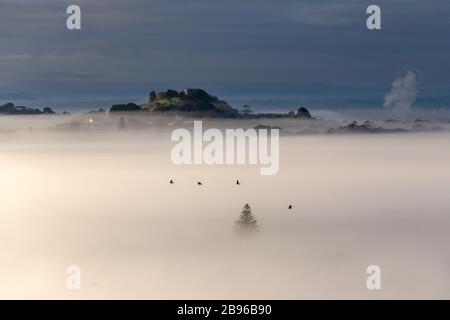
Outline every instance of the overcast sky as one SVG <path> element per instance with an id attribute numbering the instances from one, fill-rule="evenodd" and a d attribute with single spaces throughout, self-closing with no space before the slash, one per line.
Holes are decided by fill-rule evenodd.
<path id="1" fill-rule="evenodd" d="M 218 95 L 232 92 L 251 93 L 265 90 L 270 93 L 317 92 L 326 87 L 342 88 L 365 87 L 377 90 L 387 90 L 397 75 L 410 69 L 418 75 L 420 86 L 425 90 L 445 90 L 450 88 L 450 0 L 393 0 L 385 1 L 345 0 L 340 1 L 264 0 L 85 0 L 75 1 L 53 0 L 0 0 L 0 97 L 7 98 L 20 94 L 22 98 L 56 97 L 146 96 L 151 89 L 191 87 L 203 87 Z M 376 3 L 382 8 L 382 31 L 369 31 L 366 27 L 366 6 Z M 80 5 L 82 12 L 82 31 L 70 31 L 66 29 L 66 7 L 71 4 Z"/>

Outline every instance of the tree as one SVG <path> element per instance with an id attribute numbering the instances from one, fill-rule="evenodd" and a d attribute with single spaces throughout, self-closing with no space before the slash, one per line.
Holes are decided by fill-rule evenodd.
<path id="1" fill-rule="evenodd" d="M 255 230 L 258 228 L 256 219 L 252 213 L 251 211 L 251 207 L 247 204 L 243 207 L 243 209 L 238 220 L 235 221 L 235 226 L 239 229 L 237 230 L 248 231 Z"/>
<path id="2" fill-rule="evenodd" d="M 155 91 L 151 91 L 149 95 L 149 104 L 153 103 L 155 100 L 156 102 L 157 96 Z"/>
<path id="3" fill-rule="evenodd" d="M 119 122 L 119 129 L 122 130 L 126 129 L 126 127 L 125 120 L 123 116 L 121 116 Z"/>
<path id="4" fill-rule="evenodd" d="M 249 105 L 245 105 L 242 107 L 242 111 L 241 111 L 244 116 L 248 116 L 254 113 L 254 112 Z"/>

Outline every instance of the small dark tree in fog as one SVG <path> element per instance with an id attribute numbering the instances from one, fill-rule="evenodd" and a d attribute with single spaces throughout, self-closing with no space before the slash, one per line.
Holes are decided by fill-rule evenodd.
<path id="1" fill-rule="evenodd" d="M 151 91 L 149 95 L 149 104 L 150 104 L 157 100 L 157 95 L 155 91 Z"/>
<path id="2" fill-rule="evenodd" d="M 238 220 L 235 221 L 235 225 L 237 229 L 237 231 L 250 231 L 255 230 L 258 228 L 256 219 L 252 213 L 251 208 L 247 203 L 244 207 Z"/>
<path id="3" fill-rule="evenodd" d="M 241 111 L 244 116 L 248 116 L 254 113 L 254 112 L 249 105 L 245 105 L 242 107 L 242 111 Z"/>
<path id="4" fill-rule="evenodd" d="M 119 122 L 119 129 L 122 130 L 126 129 L 126 126 L 125 121 L 123 116 L 121 116 Z"/>

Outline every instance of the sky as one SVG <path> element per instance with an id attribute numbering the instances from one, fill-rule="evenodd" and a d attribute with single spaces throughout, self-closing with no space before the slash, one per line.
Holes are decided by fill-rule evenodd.
<path id="1" fill-rule="evenodd" d="M 346 105 L 382 106 L 384 96 L 395 79 L 409 70 L 417 74 L 419 93 L 416 103 L 438 107 L 450 105 L 450 2 L 446 0 L 395 0 L 385 1 L 345 0 L 340 1 L 284 0 L 188 0 L 90 0 L 69 1 L 61 0 L 0 0 L 0 102 L 17 101 L 33 105 L 52 105 L 93 107 L 115 102 L 137 101 L 143 103 L 151 89 L 162 90 L 169 88 L 200 87 L 236 103 L 246 102 L 274 107 L 298 103 L 307 103 L 321 107 L 342 107 Z M 69 31 L 66 27 L 66 7 L 72 4 L 80 5 L 81 9 L 82 29 Z M 366 26 L 366 8 L 371 4 L 378 4 L 381 8 L 382 30 L 368 30 Z"/>

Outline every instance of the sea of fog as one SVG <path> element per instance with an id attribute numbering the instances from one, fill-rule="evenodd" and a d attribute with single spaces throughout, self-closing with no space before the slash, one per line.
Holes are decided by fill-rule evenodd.
<path id="1" fill-rule="evenodd" d="M 169 130 L 88 131 L 65 132 L 40 129 L 34 125 L 34 129 L 0 134 L 0 298 L 85 298 L 220 299 L 363 298 L 450 298 L 450 200 L 450 133 L 418 133 L 371 135 L 300 135 L 282 136 L 280 142 L 280 172 L 273 176 L 260 176 L 258 166 L 175 166 L 170 159 L 171 144 Z M 250 235 L 240 235 L 233 232 L 234 223 L 246 202 L 250 205 L 259 225 L 259 231 Z M 77 264 L 81 269 L 81 290 L 67 290 L 66 268 Z M 381 290 L 368 290 L 366 269 L 370 264 L 381 267 Z M 11 128 L 4 118 L 1 123 L 3 128 Z"/>

